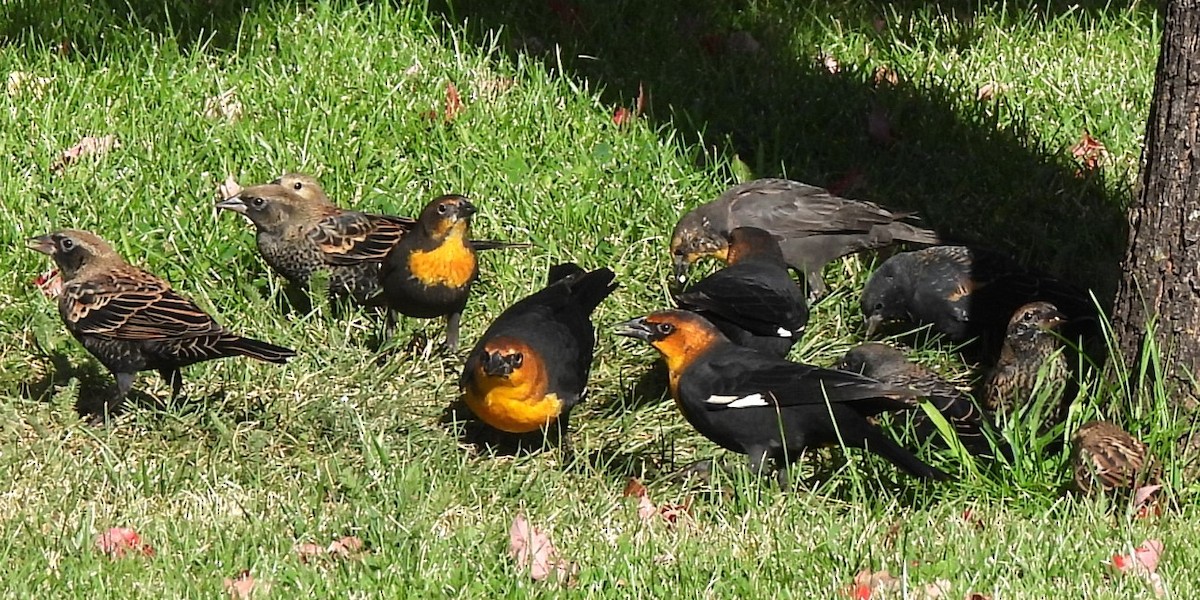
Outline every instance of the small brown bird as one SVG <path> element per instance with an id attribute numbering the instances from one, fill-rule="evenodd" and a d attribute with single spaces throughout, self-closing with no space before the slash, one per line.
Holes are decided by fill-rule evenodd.
<path id="1" fill-rule="evenodd" d="M 260 253 L 269 266 L 293 285 L 306 289 L 310 279 L 317 272 L 327 272 L 329 277 L 329 293 L 331 297 L 348 296 L 360 304 L 381 305 L 379 277 L 380 264 L 387 254 L 416 223 L 411 218 L 367 213 L 341 209 L 331 202 L 314 178 L 292 172 L 270 183 L 249 187 L 234 196 L 216 203 L 218 208 L 240 213 L 253 223 L 257 231 L 256 241 Z"/>
<path id="2" fill-rule="evenodd" d="M 685 283 L 690 265 L 701 257 L 714 256 L 725 260 L 730 232 L 739 227 L 756 227 L 767 231 L 779 238 L 782 251 L 788 265 L 804 275 L 811 295 L 823 295 L 826 289 L 821 273 L 826 264 L 840 257 L 863 250 L 877 249 L 901 242 L 931 244 L 939 242 L 936 233 L 904 222 L 912 213 L 895 213 L 874 203 L 846 199 L 833 195 L 824 189 L 785 179 L 760 179 L 733 186 L 716 199 L 685 214 L 676 224 L 670 245 L 676 280 Z"/>
<path id="3" fill-rule="evenodd" d="M 177 396 L 182 388 L 181 368 L 198 362 L 238 355 L 281 364 L 296 353 L 291 349 L 236 335 L 226 330 L 193 303 L 172 290 L 167 282 L 126 262 L 103 239 L 89 232 L 77 230 L 61 230 L 29 240 L 28 247 L 52 257 L 61 271 L 64 286 L 58 298 L 59 312 L 69 332 L 115 376 L 118 391 L 92 421 L 101 422 L 118 408 L 132 387 L 136 372 L 155 369 L 172 386 L 172 397 Z"/>
<path id="4" fill-rule="evenodd" d="M 458 345 L 460 320 L 472 286 L 478 276 L 478 265 L 475 247 L 470 240 L 470 219 L 477 209 L 465 196 L 450 194 L 433 199 L 422 212 L 414 229 L 389 252 L 382 266 L 380 280 L 386 300 L 391 308 L 407 316 L 418 318 L 447 317 L 447 332 L 444 347 L 454 353 Z"/>
<path id="5" fill-rule="evenodd" d="M 1057 332 L 1065 321 L 1064 317 L 1053 304 L 1038 301 L 1021 306 L 1011 317 L 998 362 L 993 369 L 985 389 L 983 405 L 990 410 L 1008 414 L 1027 404 L 1032 398 L 1038 382 L 1039 373 L 1044 372 L 1044 383 L 1062 388 L 1071 374 L 1069 362 L 1063 351 L 1063 343 Z M 1055 413 L 1054 418 L 1062 417 Z"/>
<path id="6" fill-rule="evenodd" d="M 970 396 L 922 365 L 912 362 L 898 349 L 879 343 L 866 343 L 849 350 L 837 367 L 841 369 L 861 374 L 889 385 L 911 389 L 919 392 L 934 405 L 952 427 L 966 450 L 977 456 L 993 454 L 993 450 L 984 433 L 984 429 L 994 430 L 994 426 Z M 941 439 L 935 426 L 923 410 L 897 412 L 898 418 L 911 424 L 916 435 L 923 440 Z M 1001 439 L 999 451 L 1011 459 L 1011 450 Z"/>
<path id="7" fill-rule="evenodd" d="M 1152 483 L 1155 478 L 1154 467 L 1146 445 L 1115 424 L 1104 421 L 1091 421 L 1080 427 L 1072 437 L 1072 458 L 1074 482 L 1078 490 L 1086 494 L 1095 491 L 1109 491 L 1132 488 L 1136 485 Z"/>

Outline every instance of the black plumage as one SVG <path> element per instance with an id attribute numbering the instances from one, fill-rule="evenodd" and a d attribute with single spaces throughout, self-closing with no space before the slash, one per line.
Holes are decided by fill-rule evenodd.
<path id="1" fill-rule="evenodd" d="M 881 248 L 900 242 L 931 244 L 939 242 L 936 233 L 905 222 L 912 213 L 897 213 L 873 203 L 838 197 L 821 188 L 783 179 L 760 179 L 733 186 L 716 199 L 687 212 L 676 224 L 670 246 L 674 263 L 674 275 L 680 283 L 684 282 L 690 265 L 703 256 L 722 257 L 727 250 L 730 232 L 739 227 L 755 227 L 768 231 L 777 237 L 786 262 L 804 276 L 811 294 L 823 294 L 826 289 L 821 272 L 826 264 L 838 258 L 858 251 Z"/>
<path id="2" fill-rule="evenodd" d="M 810 316 L 804 291 L 791 277 L 778 244 L 771 234 L 759 228 L 741 227 L 731 231 L 727 260 L 728 266 L 689 286 L 674 296 L 679 308 L 697 312 L 714 324 L 734 343 L 753 348 L 778 357 L 785 357 L 802 334 Z"/>

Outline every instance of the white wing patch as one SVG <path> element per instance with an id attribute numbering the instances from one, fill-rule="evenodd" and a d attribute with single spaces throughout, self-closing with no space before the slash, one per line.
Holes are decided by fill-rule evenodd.
<path id="1" fill-rule="evenodd" d="M 728 408 L 742 408 L 751 407 L 768 406 L 768 403 L 761 393 L 757 393 L 744 396 L 730 396 L 714 395 L 705 400 L 706 403 L 724 405 Z"/>
<path id="2" fill-rule="evenodd" d="M 784 338 L 790 338 L 793 336 L 793 332 L 784 328 L 780 327 L 777 331 L 777 336 Z"/>

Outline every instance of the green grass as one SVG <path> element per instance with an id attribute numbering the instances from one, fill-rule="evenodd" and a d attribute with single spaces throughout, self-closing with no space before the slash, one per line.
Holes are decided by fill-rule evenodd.
<path id="1" fill-rule="evenodd" d="M 1137 578 L 1109 578 L 1101 560 L 1155 536 L 1168 548 L 1160 571 L 1178 591 L 1197 578 L 1195 495 L 1176 459 L 1177 423 L 1164 391 L 1140 384 L 1135 399 L 1094 381 L 1057 438 L 1095 415 L 1113 416 L 1144 437 L 1167 463 L 1171 509 L 1162 519 L 1132 520 L 1120 503 L 1060 496 L 1065 455 L 1011 426 L 1019 457 L 1011 467 L 986 465 L 952 485 L 925 485 L 862 453 L 821 453 L 806 460 L 802 492 L 784 495 L 752 477 L 720 481 L 714 493 L 670 482 L 666 474 L 698 458 L 730 458 L 690 430 L 668 401 L 638 385 L 654 352 L 607 333 L 612 324 L 668 303 L 666 238 L 680 210 L 717 195 L 743 169 L 828 185 L 857 170 L 863 178 L 849 194 L 920 212 L 928 223 L 957 237 L 989 243 L 1111 296 L 1152 81 L 1159 25 L 1150 7 L 974 7 L 952 2 L 718 3 L 588 3 L 573 22 L 544 5 L 352 3 L 193 3 L 180 7 L 9 2 L 0 20 L 0 75 L 17 70 L 52 79 L 42 91 L 0 96 L 0 144 L 8 155 L 0 181 L 0 284 L 0 523 L 0 586 L 20 597 L 177 597 L 221 594 L 221 580 L 247 568 L 279 597 L 555 597 L 557 587 L 526 581 L 505 557 L 508 524 L 523 511 L 580 567 L 572 596 L 833 597 L 862 568 L 908 572 L 914 585 L 948 578 L 958 598 L 971 590 L 999 597 L 1147 597 Z M 595 314 L 600 333 L 589 402 L 572 416 L 577 461 L 563 466 L 556 451 L 518 458 L 480 456 L 462 447 L 437 418 L 456 394 L 457 362 L 404 354 L 378 364 L 368 342 L 378 324 L 369 314 L 284 314 L 276 308 L 282 287 L 254 252 L 251 228 L 233 215 L 215 213 L 216 183 L 229 174 L 256 183 L 290 170 L 314 172 L 341 205 L 411 215 L 436 194 L 455 190 L 477 200 L 479 236 L 535 242 L 531 250 L 489 253 L 463 323 L 468 345 L 504 307 L 539 286 L 549 265 L 565 259 L 615 269 L 622 287 Z M 162 275 L 234 330 L 294 347 L 302 353 L 285 368 L 232 359 L 187 369 L 187 401 L 157 407 L 169 390 L 149 373 L 139 379 L 132 409 L 108 429 L 89 428 L 77 417 L 76 402 L 111 385 L 108 377 L 69 335 L 30 281 L 48 266 L 43 256 L 22 249 L 23 238 L 66 226 L 94 229 L 134 262 Z M 833 293 L 819 305 L 794 358 L 829 365 L 862 335 L 856 297 L 872 260 L 863 256 L 835 263 L 826 271 Z M 691 502 L 694 527 L 644 525 L 621 492 L 629 476 L 643 477 L 657 502 Z M 133 526 L 157 551 L 155 558 L 109 561 L 91 548 L 95 535 L 111 526 Z M 362 560 L 306 566 L 291 551 L 296 542 L 326 543 L 346 533 L 361 536 L 370 548 Z M 109 155 L 51 172 L 56 157 L 83 136 L 110 133 L 122 144 Z M 1101 172 L 1080 177 L 1068 150 L 1086 128 L 1111 152 Z M 233 88 L 245 112 L 235 124 L 204 117 L 205 100 Z M 616 105 L 631 106 L 640 81 L 650 94 L 648 115 L 623 128 L 611 123 Z M 876 105 L 887 112 L 898 141 L 884 148 L 866 134 L 866 117 Z M 970 373 L 948 352 L 934 348 L 915 355 L 964 384 Z M 450 124 L 421 115 L 442 109 L 450 81 L 460 90 L 467 109 Z M 704 47 L 739 30 L 761 45 L 754 53 Z M 994 101 L 976 101 L 977 87 L 993 80 L 1009 86 Z M 871 74 L 881 64 L 899 73 L 897 86 L 876 87 Z M 961 472 L 949 453 L 925 452 L 941 468 Z M 408 322 L 401 331 L 441 334 L 436 324 Z M 837 57 L 837 75 L 820 67 L 820 56 Z M 970 507 L 982 527 L 960 517 Z"/>

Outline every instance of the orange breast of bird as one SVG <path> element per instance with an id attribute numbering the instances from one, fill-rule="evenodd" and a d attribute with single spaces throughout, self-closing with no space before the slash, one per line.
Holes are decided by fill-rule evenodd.
<path id="1" fill-rule="evenodd" d="M 471 383 L 466 387 L 464 399 L 474 414 L 490 426 L 511 433 L 528 433 L 548 425 L 559 416 L 563 404 L 556 394 L 546 392 L 546 381 L 543 375 L 523 376 L 519 370 L 508 378 L 490 377 L 477 368 Z"/>
<path id="2" fill-rule="evenodd" d="M 473 250 L 468 245 L 465 223 L 459 223 L 450 230 L 440 245 L 430 250 L 416 250 L 411 253 L 408 260 L 409 271 L 418 281 L 427 286 L 434 286 L 438 285 L 453 288 L 460 288 L 467 285 L 475 276 L 477 267 L 476 257 Z"/>

